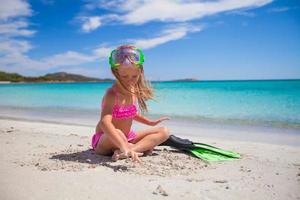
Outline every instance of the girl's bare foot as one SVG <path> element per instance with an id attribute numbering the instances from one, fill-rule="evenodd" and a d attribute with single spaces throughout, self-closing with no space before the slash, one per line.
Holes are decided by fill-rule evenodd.
<path id="1" fill-rule="evenodd" d="M 117 148 L 114 152 L 114 154 L 112 156 L 112 160 L 115 161 L 119 160 L 120 159 L 124 159 L 128 157 L 118 149 Z"/>
<path id="2" fill-rule="evenodd" d="M 117 148 L 114 152 L 114 154 L 112 156 L 112 160 L 115 161 L 120 160 L 118 159 L 123 159 L 128 158 L 123 154 L 125 153 L 123 153 L 118 149 Z M 133 144 L 132 143 L 128 143 L 130 147 L 131 146 L 132 148 Z"/>

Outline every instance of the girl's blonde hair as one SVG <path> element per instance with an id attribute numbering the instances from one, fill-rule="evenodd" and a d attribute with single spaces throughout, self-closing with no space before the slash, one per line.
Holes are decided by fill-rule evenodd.
<path id="1" fill-rule="evenodd" d="M 144 75 L 144 70 L 142 65 L 140 65 L 138 66 L 140 74 L 137 84 L 135 86 L 135 91 L 133 92 L 130 91 L 122 82 L 120 78 L 120 76 L 118 72 L 118 69 L 112 68 L 111 67 L 112 72 L 116 78 L 118 80 L 125 90 L 132 94 L 134 94 L 138 99 L 139 108 L 142 112 L 149 111 L 145 102 L 150 99 L 153 99 L 153 88 L 148 80 L 147 82 Z"/>

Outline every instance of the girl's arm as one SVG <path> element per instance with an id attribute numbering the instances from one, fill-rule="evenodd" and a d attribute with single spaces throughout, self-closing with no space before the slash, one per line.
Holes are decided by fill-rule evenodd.
<path id="1" fill-rule="evenodd" d="M 135 121 L 151 126 L 154 126 L 161 122 L 165 120 L 169 120 L 169 117 L 162 117 L 156 120 L 151 120 L 137 113 L 137 114 L 134 118 Z"/>
<path id="2" fill-rule="evenodd" d="M 135 117 L 133 119 L 138 122 L 151 126 L 152 125 L 152 121 L 149 119 L 143 116 L 138 113 L 137 113 Z"/>

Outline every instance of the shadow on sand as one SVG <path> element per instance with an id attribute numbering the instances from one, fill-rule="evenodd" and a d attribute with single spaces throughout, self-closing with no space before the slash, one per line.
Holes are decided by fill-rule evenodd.
<path id="1" fill-rule="evenodd" d="M 50 157 L 50 159 L 56 160 L 67 161 L 78 163 L 88 164 L 92 166 L 93 165 L 97 165 L 104 166 L 110 168 L 115 171 L 120 171 L 120 170 L 124 171 L 128 171 L 129 169 L 129 164 L 125 165 L 124 162 L 118 162 L 112 161 L 111 156 L 104 156 L 96 154 L 93 149 L 89 149 L 87 150 L 81 151 L 73 153 L 67 153 L 57 154 Z M 162 150 L 160 150 L 156 149 L 151 156 L 155 156 L 159 155 L 158 152 Z"/>

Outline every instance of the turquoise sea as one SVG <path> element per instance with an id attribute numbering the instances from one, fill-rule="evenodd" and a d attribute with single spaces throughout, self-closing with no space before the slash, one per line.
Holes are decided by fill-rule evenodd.
<path id="1" fill-rule="evenodd" d="M 192 121 L 202 123 L 233 124 L 256 126 L 264 126 L 300 129 L 300 80 L 265 80 L 261 81 L 208 81 L 186 82 L 152 82 L 155 92 L 156 101 L 148 101 L 149 109 L 148 117 L 156 117 L 162 115 L 166 115 L 178 121 Z M 69 121 L 81 121 L 83 123 L 94 122 L 99 117 L 101 99 L 106 89 L 112 85 L 112 83 L 44 83 L 38 84 L 4 84 L 0 85 L 0 117 L 18 117 L 33 118 L 42 120 L 46 120 L 50 117 L 57 120 L 69 118 Z"/>

